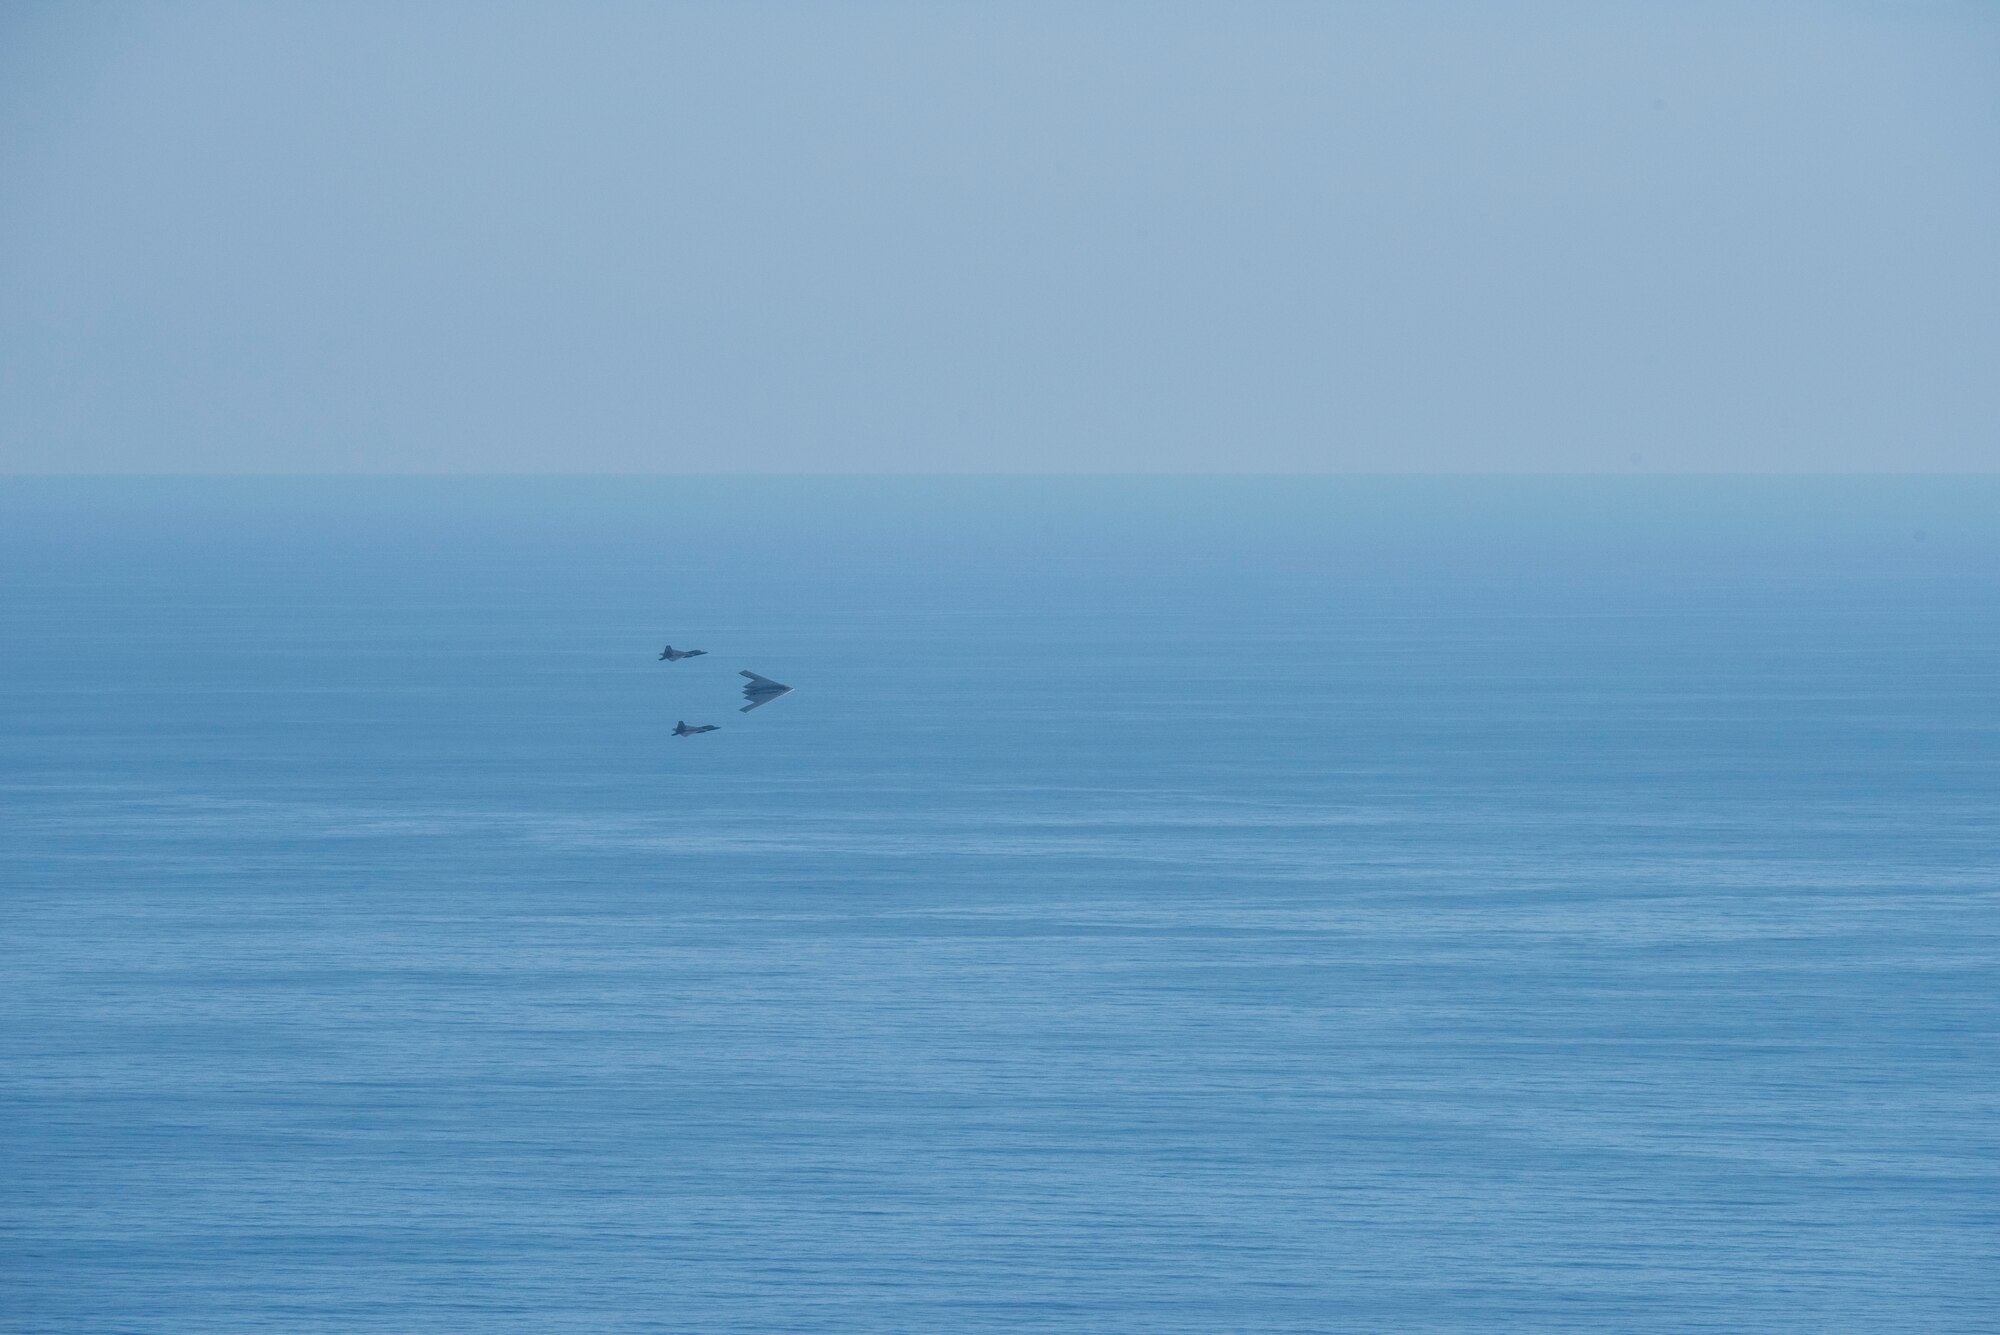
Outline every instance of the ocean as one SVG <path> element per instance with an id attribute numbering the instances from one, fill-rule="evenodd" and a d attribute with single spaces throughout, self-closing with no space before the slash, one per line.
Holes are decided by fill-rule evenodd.
<path id="1" fill-rule="evenodd" d="M 11 478 L 0 484 L 0 1331 L 199 1335 L 245 1332 L 1971 1332 L 2000 1327 L 2000 478 Z M 742 713 L 745 668 L 797 689 Z"/>

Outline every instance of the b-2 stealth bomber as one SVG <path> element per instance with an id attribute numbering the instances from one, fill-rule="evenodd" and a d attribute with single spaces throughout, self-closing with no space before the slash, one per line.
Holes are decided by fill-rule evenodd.
<path id="1" fill-rule="evenodd" d="M 747 670 L 742 670 L 739 675 L 749 679 L 743 691 L 744 697 L 749 703 L 741 707 L 740 712 L 748 712 L 792 692 L 794 688 Z"/>

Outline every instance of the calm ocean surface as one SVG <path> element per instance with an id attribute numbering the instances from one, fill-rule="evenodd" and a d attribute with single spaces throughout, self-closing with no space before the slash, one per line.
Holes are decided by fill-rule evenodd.
<path id="1" fill-rule="evenodd" d="M 10 1332 L 1931 1332 L 2000 1331 L 2000 479 L 7 481 L 0 483 L 0 1007 L 0 1328 Z M 737 712 L 741 667 L 799 688 L 750 715 Z M 666 641 L 712 655 L 659 664 Z M 675 740 L 677 718 L 723 730 Z"/>

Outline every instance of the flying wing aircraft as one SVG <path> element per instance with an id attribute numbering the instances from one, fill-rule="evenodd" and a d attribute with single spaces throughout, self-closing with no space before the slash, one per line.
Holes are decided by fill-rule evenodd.
<path id="1" fill-rule="evenodd" d="M 744 698 L 750 702 L 740 708 L 740 712 L 747 712 L 792 692 L 794 688 L 747 670 L 742 670 L 739 675 L 749 679 L 744 689 Z"/>

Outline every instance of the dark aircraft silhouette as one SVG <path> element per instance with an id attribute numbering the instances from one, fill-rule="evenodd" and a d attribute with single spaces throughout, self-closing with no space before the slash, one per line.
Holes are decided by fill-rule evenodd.
<path id="1" fill-rule="evenodd" d="M 792 692 L 793 688 L 744 669 L 739 675 L 750 679 L 744 688 L 744 698 L 750 702 L 742 707 L 739 712 L 747 712 Z"/>
<path id="2" fill-rule="evenodd" d="M 668 644 L 659 655 L 659 661 L 676 661 L 697 656 L 705 656 L 707 652 L 699 649 L 691 650 L 677 650 Z"/>
<path id="3" fill-rule="evenodd" d="M 718 730 L 718 725 L 691 726 L 684 721 L 678 721 L 676 727 L 673 731 L 673 736 L 688 736 Z"/>

